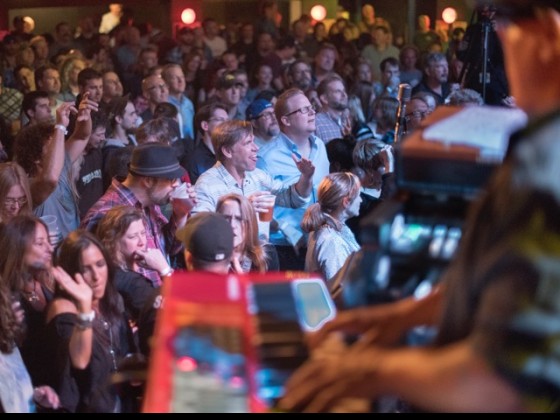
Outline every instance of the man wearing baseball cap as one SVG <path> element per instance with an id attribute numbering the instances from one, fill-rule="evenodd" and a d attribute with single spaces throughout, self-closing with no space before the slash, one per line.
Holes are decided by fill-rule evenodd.
<path id="1" fill-rule="evenodd" d="M 233 252 L 233 231 L 230 223 L 220 213 L 204 211 L 196 214 L 191 217 L 183 228 L 177 232 L 177 238 L 183 242 L 184 246 L 185 259 L 188 271 L 206 271 L 225 274 L 229 272 L 230 262 Z"/>
<path id="2" fill-rule="evenodd" d="M 529 116 L 529 125 L 510 139 L 507 156 L 469 212 L 458 252 L 438 287 L 423 299 L 408 299 L 392 304 L 341 312 L 320 334 L 324 339 L 328 332 L 350 330 L 354 334 L 370 332 L 352 348 L 340 353 L 339 357 L 317 358 L 306 363 L 288 381 L 280 409 L 290 411 L 331 411 L 341 399 L 355 397 L 374 400 L 384 395 L 396 396 L 424 411 L 460 412 L 558 412 L 560 400 L 560 293 L 560 226 L 558 222 L 560 203 L 559 163 L 560 159 L 560 72 L 560 0 L 497 0 L 489 4 L 496 6 L 496 29 L 503 47 L 510 92 L 519 106 Z M 439 333 L 430 347 L 393 348 L 414 325 L 434 325 Z"/>
<path id="3" fill-rule="evenodd" d="M 181 252 L 183 246 L 175 237 L 176 230 L 185 225 L 190 209 L 185 207 L 183 200 L 171 200 L 171 194 L 180 184 L 180 178 L 187 172 L 180 165 L 177 159 L 175 151 L 172 147 L 158 143 L 148 143 L 137 146 L 133 149 L 126 179 L 122 182 L 114 178 L 111 185 L 100 199 L 89 210 L 81 222 L 81 227 L 94 233 L 100 218 L 110 209 L 118 205 L 130 205 L 141 209 L 146 217 L 146 233 L 148 248 L 159 248 L 168 258 Z M 160 274 L 155 271 L 139 268 L 140 273 L 151 280 L 153 287 L 161 285 L 162 280 Z M 169 221 L 162 212 L 161 207 L 171 202 L 172 206 L 172 214 Z M 188 186 L 187 191 L 194 204 L 196 196 L 192 187 Z"/>
<path id="4" fill-rule="evenodd" d="M 273 104 L 264 99 L 256 99 L 250 103 L 246 110 L 246 120 L 251 122 L 253 127 L 254 141 L 259 148 L 271 142 L 278 137 L 280 130 L 278 122 L 275 115 Z"/>

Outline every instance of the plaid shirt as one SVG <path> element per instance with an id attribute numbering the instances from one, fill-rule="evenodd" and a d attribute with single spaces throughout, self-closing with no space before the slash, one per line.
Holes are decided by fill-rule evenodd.
<path id="1" fill-rule="evenodd" d="M 10 123 L 17 120 L 20 114 L 23 98 L 23 94 L 15 89 L 3 87 L 0 90 L 0 115 L 4 117 Z"/>
<path id="2" fill-rule="evenodd" d="M 342 124 L 341 119 L 335 119 L 329 114 L 325 112 L 320 112 L 316 114 L 316 136 L 320 138 L 326 144 L 332 140 L 332 139 L 341 138 L 343 137 L 342 128 Z"/>
<path id="3" fill-rule="evenodd" d="M 106 214 L 109 209 L 119 205 L 129 205 L 142 210 L 145 216 L 144 222 L 146 226 L 146 232 L 148 248 L 159 248 L 165 256 L 178 254 L 182 249 L 182 243 L 175 238 L 175 233 L 177 229 L 177 224 L 172 216 L 169 222 L 162 212 L 159 206 L 155 205 L 147 207 L 143 207 L 141 202 L 135 196 L 133 192 L 116 179 L 113 179 L 112 183 L 105 193 L 90 209 L 82 220 L 80 227 L 84 228 L 91 232 L 94 232 L 100 219 Z M 157 271 L 139 268 L 138 273 L 148 278 L 154 287 L 162 285 L 162 279 Z"/>

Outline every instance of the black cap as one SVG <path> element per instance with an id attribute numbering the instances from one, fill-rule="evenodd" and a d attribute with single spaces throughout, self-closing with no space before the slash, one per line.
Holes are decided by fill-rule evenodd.
<path id="1" fill-rule="evenodd" d="M 233 252 L 233 231 L 230 223 L 221 214 L 214 212 L 200 212 L 189 218 L 185 226 L 176 232 L 176 237 L 183 242 L 185 249 L 189 251 L 197 260 L 208 262 L 217 262 L 225 260 L 229 260 Z"/>

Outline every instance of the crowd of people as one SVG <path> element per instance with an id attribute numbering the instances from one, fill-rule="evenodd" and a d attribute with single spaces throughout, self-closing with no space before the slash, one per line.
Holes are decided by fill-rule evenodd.
<path id="1" fill-rule="evenodd" d="M 350 255 L 360 250 L 360 221 L 395 192 L 393 148 L 410 135 L 435 108 L 446 106 L 519 106 L 534 119 L 558 107 L 554 89 L 542 88 L 539 102 L 526 89 L 535 88 L 531 65 L 559 53 L 527 57 L 522 67 L 514 57 L 518 47 L 499 21 L 491 27 L 503 41 L 513 96 L 506 82 L 495 93 L 490 86 L 466 85 L 462 67 L 473 64 L 459 38 L 448 41 L 431 29 L 428 15 L 418 17 L 419 31 L 410 44 L 402 44 L 388 21 L 375 15 L 374 7 L 365 4 L 359 24 L 340 18 L 329 28 L 303 14 L 285 31 L 279 26 L 277 1 L 262 0 L 259 21 L 239 24 L 236 31 L 210 17 L 178 30 L 173 38 L 138 22 L 117 3 L 101 20 L 86 16 L 78 22 L 59 21 L 53 34 L 29 34 L 15 18 L 14 29 L 0 41 L 0 373 L 8 379 L 0 393 L 1 411 L 139 412 L 143 383 L 111 379 L 127 360 L 148 361 L 154 321 L 162 302 L 160 287 L 178 269 L 236 273 L 299 270 L 320 274 L 335 297 L 344 286 L 336 276 Z M 530 295 L 540 284 L 541 273 L 529 251 L 548 253 L 532 242 L 546 227 L 554 232 L 556 201 L 546 193 L 555 186 L 529 171 L 547 171 L 549 162 L 536 169 L 528 156 L 547 158 L 529 146 L 519 146 L 473 212 L 458 259 L 434 293 L 423 300 L 399 302 L 398 309 L 379 307 L 343 312 L 320 333 L 351 328 L 365 337 L 334 362 L 310 361 L 289 383 L 282 407 L 288 410 L 329 411 L 342 397 L 374 398 L 393 393 L 412 405 L 429 410 L 491 410 L 530 409 L 503 377 L 492 372 L 484 360 L 496 361 L 508 348 L 488 337 L 496 330 L 485 322 L 493 315 L 493 299 L 511 299 L 517 305 L 524 297 L 536 307 L 544 303 Z M 387 350 L 407 328 L 425 323 L 439 326 L 437 348 L 422 353 L 415 349 Z M 529 21 L 557 27 L 558 3 L 541 1 L 524 9 Z M 524 364 L 505 358 L 496 367 L 520 379 L 527 376 L 557 392 L 559 381 L 522 371 Z M 455 361 L 484 375 L 455 390 L 462 398 L 435 398 L 437 393 L 453 392 Z M 405 82 L 413 90 L 402 121 L 397 121 L 400 106 L 399 86 Z M 423 386 L 422 375 L 440 354 L 443 365 L 430 372 L 434 388 Z M 493 402 L 473 396 L 478 385 L 497 389 Z M 499 325 L 513 334 L 509 314 L 499 313 Z M 495 7 L 484 4 L 478 13 L 494 21 Z M 374 333 L 376 328 L 391 328 L 389 338 Z M 402 359 L 411 381 L 400 380 Z M 550 402 L 554 394 L 542 392 L 539 401 Z M 510 241 L 523 234 L 526 247 Z M 520 346 L 515 355 L 534 352 Z M 273 194 L 273 218 L 267 218 Z M 384 372 L 377 359 L 388 361 Z M 397 138 L 394 127 L 405 125 Z M 524 2 L 502 1 L 511 7 Z M 513 282 L 516 290 L 502 293 Z M 56 230 L 46 220 L 55 217 Z M 472 297 L 466 304 L 461 291 Z M 532 282 L 517 288 L 528 277 Z M 523 392 L 535 396 L 529 386 Z"/>

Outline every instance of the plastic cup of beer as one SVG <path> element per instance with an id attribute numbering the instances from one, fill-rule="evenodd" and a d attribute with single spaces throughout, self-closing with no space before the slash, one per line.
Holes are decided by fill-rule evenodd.
<path id="1" fill-rule="evenodd" d="M 276 196 L 272 194 L 268 194 L 260 197 L 261 198 L 261 202 L 266 202 L 267 207 L 267 211 L 265 212 L 260 212 L 258 213 L 259 219 L 261 222 L 269 222 L 271 221 L 273 217 L 273 213 L 275 202 Z"/>
<path id="2" fill-rule="evenodd" d="M 193 203 L 187 190 L 187 183 L 183 183 L 175 189 L 171 194 L 172 200 L 178 202 L 188 211 L 194 207 L 194 203 Z"/>

